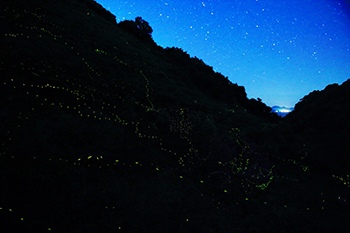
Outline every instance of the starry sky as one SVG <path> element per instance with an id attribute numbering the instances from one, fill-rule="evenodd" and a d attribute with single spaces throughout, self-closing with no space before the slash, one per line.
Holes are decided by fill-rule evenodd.
<path id="1" fill-rule="evenodd" d="M 197 57 L 201 59 L 216 71 L 229 78 L 231 82 L 245 87 L 248 98 L 261 98 L 264 103 L 271 107 L 276 105 L 288 107 L 292 107 L 303 97 L 314 90 L 322 90 L 329 84 L 337 83 L 341 84 L 350 78 L 350 0 L 195 0 L 95 0 L 117 17 L 117 22 L 125 20 L 134 20 L 138 15 L 149 23 L 153 30 L 152 37 L 159 46 L 166 47 L 180 47 L 192 57 Z"/>

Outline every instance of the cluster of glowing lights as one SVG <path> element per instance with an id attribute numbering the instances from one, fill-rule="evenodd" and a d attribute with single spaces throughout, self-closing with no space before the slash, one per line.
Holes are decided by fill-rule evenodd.
<path id="1" fill-rule="evenodd" d="M 276 112 L 287 113 L 292 112 L 290 110 L 286 109 L 279 109 L 281 110 L 276 110 Z"/>

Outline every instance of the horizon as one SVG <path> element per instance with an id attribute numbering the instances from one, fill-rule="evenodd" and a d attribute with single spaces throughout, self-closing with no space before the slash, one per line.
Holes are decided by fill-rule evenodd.
<path id="1" fill-rule="evenodd" d="M 284 106 L 288 108 L 294 107 L 304 96 L 315 90 L 323 90 L 327 85 L 336 83 L 340 85 L 350 78 L 350 13 L 348 3 L 344 0 L 339 1 L 325 0 L 315 3 L 302 4 L 297 0 L 282 3 L 275 0 L 228 1 L 221 3 L 214 0 L 210 1 L 196 1 L 192 3 L 179 3 L 172 0 L 166 1 L 126 1 L 117 4 L 106 0 L 96 1 L 116 16 L 116 21 L 134 20 L 138 15 L 148 22 L 153 30 L 152 38 L 160 47 L 180 47 L 192 57 L 197 57 L 202 60 L 216 71 L 227 77 L 232 82 L 245 87 L 248 98 L 261 98 L 264 103 L 269 106 Z"/>

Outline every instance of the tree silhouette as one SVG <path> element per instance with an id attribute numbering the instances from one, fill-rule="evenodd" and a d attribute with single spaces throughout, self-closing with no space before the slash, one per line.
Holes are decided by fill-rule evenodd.
<path id="1" fill-rule="evenodd" d="M 151 35 L 151 34 L 153 31 L 148 22 L 144 20 L 140 17 L 136 17 L 135 20 L 136 21 L 128 20 L 122 21 L 117 25 L 126 31 L 140 40 L 148 42 L 152 42 L 155 43 L 152 38 Z"/>
<path id="2" fill-rule="evenodd" d="M 118 26 L 122 28 L 122 29 L 135 36 L 138 34 L 138 30 L 136 25 L 134 21 L 130 20 L 124 20 L 126 21 L 122 21 L 118 23 Z"/>
<path id="3" fill-rule="evenodd" d="M 150 26 L 148 22 L 144 20 L 140 17 L 136 17 L 135 20 L 136 25 L 140 30 L 140 32 L 141 34 L 151 36 L 151 35 L 153 31 L 153 30 Z"/>

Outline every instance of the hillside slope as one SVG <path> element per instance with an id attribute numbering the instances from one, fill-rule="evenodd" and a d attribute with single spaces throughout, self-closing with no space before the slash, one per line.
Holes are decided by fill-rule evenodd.
<path id="1" fill-rule="evenodd" d="M 262 102 L 247 98 L 244 88 L 233 83 L 197 58 L 192 58 L 179 48 L 161 48 L 151 39 L 144 40 L 117 24 L 114 16 L 92 0 L 25 0 L 11 1 L 7 0 L 0 3 L 0 79 L 0 216 L 5 223 L 0 225 L 2 232 L 23 232 L 25 228 L 37 232 L 53 231 L 58 232 L 296 232 L 344 232 L 348 230 L 348 181 L 340 183 L 329 175 L 314 172 L 304 160 L 308 153 L 303 136 L 285 133 L 292 131 L 292 125 L 277 116 Z M 291 131 L 282 131 L 289 126 Z"/>
<path id="2" fill-rule="evenodd" d="M 350 79 L 340 85 L 336 84 L 328 85 L 323 91 L 314 91 L 305 96 L 300 102 L 296 104 L 294 111 L 285 118 L 292 125 L 296 133 L 304 136 L 306 142 L 310 145 L 309 153 L 311 162 L 316 165 L 321 170 L 332 173 L 345 174 L 349 174 L 350 162 L 350 124 L 349 120 L 350 116 Z"/>

